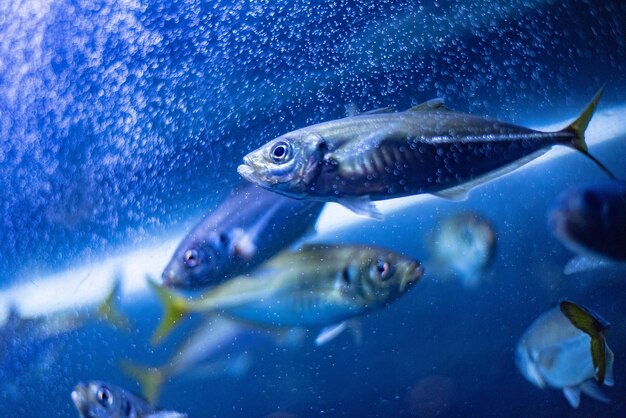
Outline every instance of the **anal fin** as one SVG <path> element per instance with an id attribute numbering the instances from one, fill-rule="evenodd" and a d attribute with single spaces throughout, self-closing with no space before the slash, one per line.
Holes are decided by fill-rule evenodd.
<path id="1" fill-rule="evenodd" d="M 595 257 L 587 255 L 581 255 L 573 258 L 565 265 L 564 270 L 564 274 L 569 275 L 578 273 L 591 271 L 607 267 L 610 265 L 610 262 L 600 257 Z"/>
<path id="2" fill-rule="evenodd" d="M 369 196 L 361 196 L 359 197 L 350 197 L 338 199 L 338 203 L 339 203 L 356 214 L 378 220 L 382 220 L 383 216 L 382 214 L 375 205 L 369 198 Z"/>
<path id="3" fill-rule="evenodd" d="M 605 403 L 609 403 L 610 401 L 601 391 L 597 384 L 593 380 L 589 380 L 582 383 L 580 387 L 581 392 L 592 398 Z"/>
<path id="4" fill-rule="evenodd" d="M 569 403 L 573 408 L 578 408 L 580 404 L 580 396 L 581 390 L 577 387 L 566 387 L 564 388 L 563 389 L 563 393 L 565 397 Z"/>

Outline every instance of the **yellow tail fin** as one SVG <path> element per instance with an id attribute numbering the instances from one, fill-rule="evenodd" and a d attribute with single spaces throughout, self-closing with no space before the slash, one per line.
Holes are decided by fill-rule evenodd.
<path id="1" fill-rule="evenodd" d="M 178 295 L 171 291 L 159 285 L 153 280 L 148 277 L 148 282 L 150 286 L 155 292 L 162 303 L 164 311 L 160 324 L 153 334 L 151 340 L 151 345 L 157 345 L 177 326 L 180 321 L 186 318 L 189 314 L 190 310 L 184 297 Z"/>
<path id="2" fill-rule="evenodd" d="M 131 328 L 131 321 L 123 314 L 121 312 L 116 305 L 116 301 L 120 300 L 120 293 L 121 283 L 118 277 L 110 291 L 96 309 L 95 313 L 98 318 L 110 324 L 114 327 L 125 332 L 129 332 Z"/>
<path id="3" fill-rule="evenodd" d="M 575 137 L 569 145 L 571 147 L 577 150 L 593 161 L 596 165 L 612 179 L 616 179 L 615 175 L 602 163 L 597 158 L 590 154 L 586 143 L 584 134 L 595 111 L 598 103 L 603 93 L 604 87 L 601 87 L 587 106 L 576 120 L 563 130 L 569 132 L 574 133 Z"/>
<path id="4" fill-rule="evenodd" d="M 167 377 L 163 371 L 159 368 L 153 368 L 135 364 L 129 361 L 122 361 L 120 364 L 122 371 L 127 375 L 135 380 L 140 384 L 143 396 L 153 405 L 155 405 L 160 395 L 162 385 Z"/>
<path id="5" fill-rule="evenodd" d="M 606 321 L 588 310 L 569 301 L 562 301 L 559 305 L 561 311 L 575 327 L 589 335 L 591 338 L 591 351 L 592 359 L 597 379 L 600 384 L 604 384 L 607 368 L 606 342 L 603 331 L 610 326 Z"/>

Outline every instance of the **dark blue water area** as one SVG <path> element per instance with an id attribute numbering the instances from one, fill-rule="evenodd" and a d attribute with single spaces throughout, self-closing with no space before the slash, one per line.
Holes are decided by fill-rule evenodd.
<path id="1" fill-rule="evenodd" d="M 464 203 L 432 199 L 389 215 L 383 222 L 367 221 L 348 230 L 331 231 L 315 239 L 325 242 L 369 243 L 397 250 L 427 261 L 429 240 L 437 221 L 447 214 L 469 210 L 482 214 L 492 222 L 497 233 L 496 257 L 478 288 L 467 290 L 455 281 L 444 281 L 429 272 L 407 295 L 384 310 L 362 317 L 363 341 L 359 346 L 347 332 L 322 348 L 313 346 L 314 329 L 301 349 L 253 348 L 253 367 L 242 377 L 216 376 L 202 380 L 173 379 L 165 385 L 159 404 L 189 413 L 191 417 L 266 416 L 280 410 L 288 416 L 387 417 L 391 416 L 552 417 L 622 416 L 626 406 L 622 395 L 626 368 L 622 360 L 626 347 L 626 317 L 624 267 L 566 276 L 561 271 L 572 254 L 547 232 L 545 213 L 555 195 L 568 186 L 603 179 L 603 174 L 583 156 L 573 153 L 480 187 Z M 68 393 L 77 380 L 102 379 L 139 391 L 138 385 L 120 372 L 119 363 L 123 359 L 156 366 L 175 354 L 177 348 L 198 322 L 199 317 L 179 329 L 164 346 L 152 348 L 146 343 L 162 312 L 153 297 L 140 303 L 125 304 L 124 309 L 135 324 L 134 331 L 128 334 L 97 323 L 65 337 L 57 359 L 46 372 L 30 377 L 27 386 L 7 401 L 0 402 L 1 416 L 74 416 Z M 595 310 L 612 323 L 606 338 L 615 355 L 615 388 L 602 387 L 612 403 L 604 404 L 584 396 L 579 410 L 572 410 L 559 390 L 540 390 L 525 380 L 514 365 L 514 349 L 521 334 L 537 316 L 565 297 Z M 593 152 L 623 177 L 626 173 L 619 162 L 626 151 L 626 136 L 595 146 Z"/>
<path id="2" fill-rule="evenodd" d="M 399 0 L 318 2 L 154 1 L 147 5 L 106 0 L 85 3 L 67 0 L 46 3 L 35 0 L 0 4 L 0 285 L 5 288 L 38 272 L 60 271 L 75 264 L 95 263 L 111 255 L 162 239 L 162 233 L 176 231 L 220 200 L 238 179 L 235 169 L 243 154 L 277 135 L 311 123 L 344 116 L 348 107 L 367 109 L 391 105 L 401 109 L 434 97 L 443 97 L 451 108 L 520 123 L 546 124 L 576 116 L 600 85 L 607 84 L 600 110 L 624 103 L 626 80 L 626 10 L 623 1 L 408 2 Z M 562 269 L 572 254 L 547 232 L 545 212 L 553 198 L 566 187 L 604 178 L 592 163 L 574 153 L 488 184 L 461 203 L 432 199 L 388 216 L 384 222 L 369 222 L 318 238 L 327 241 L 377 244 L 426 260 L 429 237 L 441 216 L 458 211 L 474 210 L 491 220 L 497 231 L 497 257 L 478 288 L 467 290 L 454 281 L 444 282 L 429 274 L 404 297 L 387 308 L 362 318 L 363 342 L 358 346 L 347 332 L 322 348 L 313 346 L 314 329 L 301 349 L 261 348 L 254 350 L 252 367 L 243 377 L 220 376 L 202 380 L 175 379 L 165 385 L 159 404 L 197 417 L 260 416 L 311 416 L 616 417 L 625 416 L 626 313 L 624 267 L 566 276 Z M 103 379 L 139 392 L 137 384 L 119 371 L 121 359 L 156 365 L 170 358 L 200 318 L 184 326 L 162 347 L 152 348 L 147 343 L 161 313 L 155 298 L 122 305 L 135 326 L 130 334 L 97 323 L 27 348 L 5 362 L 0 387 L 0 417 L 76 417 L 70 398 L 71 387 L 79 380 Z M 535 389 L 515 368 L 513 351 L 521 334 L 536 317 L 564 297 L 592 308 L 612 323 L 606 338 L 615 354 L 615 388 L 602 388 L 612 402 L 607 405 L 583 396 L 579 410 L 571 409 L 560 391 Z M 592 152 L 624 179 L 625 137 L 593 147 Z"/>

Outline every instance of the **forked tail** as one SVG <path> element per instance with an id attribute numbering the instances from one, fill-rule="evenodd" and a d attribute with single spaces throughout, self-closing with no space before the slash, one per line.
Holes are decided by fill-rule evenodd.
<path id="1" fill-rule="evenodd" d="M 598 103 L 603 93 L 604 87 L 601 87 L 587 106 L 577 119 L 561 131 L 565 132 L 569 132 L 575 135 L 574 139 L 567 145 L 580 152 L 595 163 L 596 165 L 612 179 L 616 179 L 616 177 L 608 168 L 589 152 L 588 147 L 586 143 L 584 134 L 595 111 Z"/>
<path id="2" fill-rule="evenodd" d="M 155 368 L 138 365 L 127 361 L 122 361 L 120 367 L 125 374 L 134 379 L 140 384 L 143 396 L 153 405 L 155 405 L 160 395 L 162 385 L 167 377 L 163 371 L 159 368 Z"/>
<path id="3" fill-rule="evenodd" d="M 151 339 L 151 345 L 157 345 L 171 332 L 171 330 L 177 326 L 179 322 L 188 316 L 190 312 L 188 305 L 185 299 L 169 290 L 164 288 L 155 282 L 150 278 L 147 279 L 150 286 L 155 292 L 162 303 L 164 311 L 161 321 L 158 327 L 155 331 Z"/>

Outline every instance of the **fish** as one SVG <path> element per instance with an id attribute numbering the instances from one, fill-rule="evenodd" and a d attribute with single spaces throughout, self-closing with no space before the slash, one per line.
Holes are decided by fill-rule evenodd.
<path id="1" fill-rule="evenodd" d="M 386 107 L 358 115 L 308 126 L 280 136 L 244 156 L 238 172 L 244 179 L 276 193 L 298 199 L 337 202 L 358 214 L 377 219 L 383 219 L 373 201 L 427 193 L 454 200 L 464 199 L 473 187 L 512 171 L 545 153 L 553 146 L 562 145 L 575 149 L 589 158 L 611 178 L 616 178 L 602 163 L 589 153 L 584 137 L 584 133 L 602 95 L 601 88 L 579 117 L 564 129 L 553 132 L 543 132 L 479 116 L 450 111 L 439 98 L 417 105 L 403 112 L 390 112 Z"/>
<path id="2" fill-rule="evenodd" d="M 552 388 L 561 390 L 572 408 L 579 408 L 581 392 L 600 401 L 608 402 L 608 398 L 600 391 L 598 385 L 614 386 L 613 371 L 614 356 L 605 339 L 605 331 L 609 326 L 608 322 L 589 310 L 570 301 L 564 300 L 537 318 L 522 336 L 516 348 L 515 357 L 517 367 L 527 380 L 539 388 Z"/>
<path id="3" fill-rule="evenodd" d="M 476 213 L 470 212 L 458 212 L 450 215 L 442 219 L 438 225 L 430 246 L 433 254 L 435 269 L 441 276 L 454 275 L 467 288 L 477 287 L 482 275 L 493 259 L 496 239 L 495 230 L 490 222 Z"/>
<path id="4" fill-rule="evenodd" d="M 556 238 L 570 250 L 578 255 L 565 266 L 565 274 L 595 269 L 600 267 L 620 264 L 626 262 L 626 182 L 619 180 L 607 180 L 568 189 L 559 194 L 552 204 L 547 214 L 548 228 Z"/>
<path id="5" fill-rule="evenodd" d="M 31 317 L 22 315 L 15 306 L 10 306 L 6 319 L 0 328 L 0 392 L 7 393 L 15 393 L 17 397 L 24 392 L 16 389 L 16 385 L 28 384 L 49 374 L 65 344 L 73 337 L 75 332 L 93 321 L 99 321 L 111 326 L 118 330 L 129 331 L 131 327 L 130 322 L 119 310 L 115 303 L 119 296 L 121 282 L 117 281 L 98 306 L 85 309 L 67 309 L 45 315 Z"/>
<path id="6" fill-rule="evenodd" d="M 71 394 L 71 398 L 81 418 L 186 418 L 187 414 L 163 410 L 154 407 L 142 398 L 113 384 L 99 381 L 92 381 L 87 383 L 78 383 L 74 388 Z"/>
<path id="7" fill-rule="evenodd" d="M 213 286 L 238 275 L 248 272 L 277 253 L 295 243 L 313 228 L 325 203 L 297 200 L 274 194 L 254 185 L 244 183 L 243 187 L 238 187 L 215 209 L 194 226 L 181 242 L 163 272 L 162 279 L 164 285 L 175 288 L 199 288 Z"/>
<path id="8" fill-rule="evenodd" d="M 140 383 L 143 395 L 152 403 L 157 402 L 163 383 L 171 378 L 181 376 L 194 379 L 223 375 L 238 377 L 245 375 L 250 368 L 256 351 L 261 348 L 268 345 L 289 348 L 300 346 L 304 337 L 304 331 L 298 328 L 283 330 L 261 329 L 217 315 L 208 315 L 202 322 L 183 342 L 175 351 L 174 355 L 160 367 L 148 367 L 127 361 L 121 362 L 122 370 Z"/>
<path id="9" fill-rule="evenodd" d="M 346 321 L 385 306 L 404 294 L 423 276 L 424 271 L 418 260 L 384 249 L 360 245 L 338 245 L 308 244 L 295 251 L 285 251 L 272 258 L 250 274 L 236 277 L 191 300 L 149 281 L 162 303 L 165 311 L 160 324 L 152 338 L 153 345 L 159 343 L 181 319 L 193 312 L 220 312 L 227 316 L 254 324 L 278 327 L 324 327 L 317 343 L 322 344 L 348 326 Z"/>

